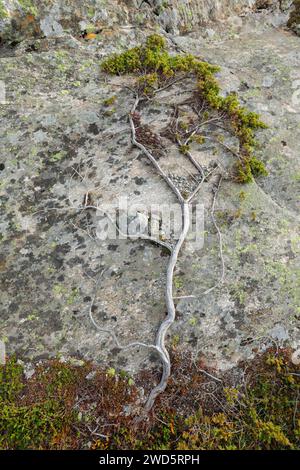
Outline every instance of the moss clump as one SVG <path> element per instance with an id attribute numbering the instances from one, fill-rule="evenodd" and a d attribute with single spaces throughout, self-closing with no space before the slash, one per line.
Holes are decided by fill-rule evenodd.
<path id="1" fill-rule="evenodd" d="M 140 58 L 140 48 L 136 47 L 119 55 L 114 55 L 110 58 L 105 60 L 102 64 L 102 69 L 108 73 L 112 74 L 121 75 L 127 73 L 134 73 L 140 71 L 142 66 Z"/>
<path id="2" fill-rule="evenodd" d="M 79 449 L 87 447 L 87 443 L 91 441 L 93 449 L 214 450 L 279 450 L 300 448 L 300 418 L 298 399 L 300 391 L 299 366 L 293 365 L 289 359 L 291 352 L 284 350 L 271 350 L 262 356 L 257 356 L 254 361 L 241 364 L 244 376 L 242 384 L 233 380 L 241 373 L 221 376 L 222 382 L 215 382 L 209 393 L 203 393 L 207 384 L 207 376 L 198 371 L 205 366 L 200 362 L 195 364 L 184 352 L 181 356 L 174 345 L 172 353 L 173 374 L 163 399 L 156 402 L 154 414 L 150 414 L 147 420 L 137 420 L 135 412 L 140 416 L 140 406 L 137 402 L 138 393 L 136 384 L 147 388 L 154 378 L 150 372 L 141 372 L 134 380 L 124 373 L 111 368 L 103 370 L 88 363 L 78 366 L 53 360 L 40 365 L 30 379 L 24 378 L 22 366 L 14 359 L 10 359 L 6 365 L 0 367 L 0 449 Z M 98 428 L 105 437 L 98 438 L 91 430 Z M 131 414 L 124 413 L 124 406 L 131 410 Z M 214 371 L 207 371 L 214 375 Z"/>
<path id="3" fill-rule="evenodd" d="M 268 174 L 268 173 L 265 168 L 265 167 L 261 161 L 260 161 L 255 157 L 251 157 L 248 161 L 248 163 L 251 169 L 252 174 L 255 176 L 267 176 Z"/>
<path id="4" fill-rule="evenodd" d="M 4 435 L 0 442 L 4 442 L 4 448 L 11 449 L 11 448 L 26 449 L 55 448 L 55 438 L 59 438 L 74 420 L 72 416 L 67 417 L 64 411 L 60 407 L 58 402 L 54 399 L 35 404 L 34 406 L 17 406 L 14 404 L 2 404 L 1 415 L 1 423 L 4 427 L 5 431 Z"/>
<path id="5" fill-rule="evenodd" d="M 269 175 L 263 163 L 253 156 L 250 156 L 245 158 L 237 163 L 238 179 L 241 183 L 250 183 L 253 181 L 253 177 L 265 176 Z"/>
<path id="6" fill-rule="evenodd" d="M 90 422 L 95 428 L 94 415 L 108 421 L 121 414 L 124 408 L 135 396 L 132 380 L 127 376 L 123 378 L 116 374 L 113 375 L 104 370 L 93 370 L 92 365 L 88 363 L 78 366 L 53 360 L 38 366 L 32 378 L 26 380 L 23 371 L 23 367 L 12 357 L 5 366 L 0 366 L 0 449 L 78 449 L 82 447 L 82 440 L 86 434 Z M 83 403 L 81 410 L 76 408 L 77 400 Z M 91 371 L 95 375 L 89 380 L 85 379 Z M 81 418 L 84 413 L 85 419 Z"/>
<path id="7" fill-rule="evenodd" d="M 110 107 L 110 106 L 114 105 L 117 99 L 118 98 L 114 95 L 108 98 L 103 101 L 103 105 L 106 107 Z"/>
<path id="8" fill-rule="evenodd" d="M 190 146 L 188 145 L 180 145 L 179 150 L 182 154 L 186 155 L 190 150 Z"/>
<path id="9" fill-rule="evenodd" d="M 27 14 L 31 14 L 35 16 L 38 16 L 38 10 L 36 6 L 32 0 L 18 0 L 20 5 L 25 13 Z"/>
<path id="10" fill-rule="evenodd" d="M 23 372 L 22 366 L 17 363 L 15 359 L 11 359 L 6 365 L 0 369 L 0 426 L 3 431 L 0 437 L 0 449 L 37 449 L 60 448 L 61 444 L 72 447 L 72 435 L 71 428 L 76 422 L 76 416 L 73 410 L 69 405 L 68 400 L 71 393 L 71 389 L 74 385 L 74 379 L 71 369 L 56 366 L 50 371 L 39 372 L 39 384 L 33 381 L 29 390 Z"/>
<path id="11" fill-rule="evenodd" d="M 146 74 L 139 77 L 138 82 L 138 86 L 139 92 L 145 95 L 150 96 L 151 96 L 157 87 L 159 79 L 157 72 L 153 72 L 153 73 Z"/>
<path id="12" fill-rule="evenodd" d="M 22 391 L 23 387 L 23 370 L 22 366 L 18 364 L 14 358 L 12 358 L 5 367 L 0 368 L 0 396 L 2 400 L 6 400 L 10 402 L 14 400 L 18 394 Z"/>
<path id="13" fill-rule="evenodd" d="M 3 4 L 2 0 L 0 0 L 0 19 L 4 19 L 8 17 L 8 14 L 6 9 Z"/>
<path id="14" fill-rule="evenodd" d="M 239 142 L 239 160 L 236 165 L 235 180 L 242 183 L 252 182 L 254 176 L 268 175 L 264 164 L 253 155 L 256 144 L 255 135 L 256 131 L 267 127 L 256 113 L 248 111 L 245 107 L 241 106 L 236 94 L 230 94 L 224 98 L 221 94 L 221 90 L 215 75 L 220 69 L 216 66 L 203 61 L 191 54 L 171 55 L 167 52 L 165 40 L 160 36 L 155 34 L 148 37 L 144 45 L 137 46 L 120 54 L 115 54 L 102 62 L 102 69 L 107 73 L 115 75 L 134 74 L 138 76 L 136 85 L 138 93 L 150 97 L 163 86 L 170 84 L 175 80 L 194 76 L 197 84 L 194 95 L 194 100 L 203 103 L 208 115 L 212 112 L 223 116 Z M 186 149 L 178 149 L 184 154 Z"/>
<path id="15" fill-rule="evenodd" d="M 120 54 L 115 54 L 102 62 L 102 69 L 109 74 L 120 75 L 136 73 L 149 78 L 153 85 L 153 79 L 155 76 L 155 81 L 158 86 L 168 79 L 174 76 L 176 72 L 188 72 L 201 73 L 210 75 L 218 71 L 219 68 L 202 61 L 191 55 L 182 55 L 170 56 L 166 49 L 166 45 L 165 40 L 160 36 L 155 34 L 148 37 L 145 44 L 128 50 Z"/>

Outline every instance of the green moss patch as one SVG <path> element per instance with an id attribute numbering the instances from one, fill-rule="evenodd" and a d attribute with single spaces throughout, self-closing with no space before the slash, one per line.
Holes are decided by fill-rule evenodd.
<path id="1" fill-rule="evenodd" d="M 203 61 L 191 54 L 170 55 L 167 50 L 165 40 L 160 36 L 155 34 L 148 37 L 144 45 L 137 46 L 122 53 L 113 55 L 102 62 L 102 70 L 113 75 L 121 75 L 132 74 L 137 75 L 136 90 L 139 95 L 152 96 L 160 89 L 185 78 L 194 77 L 195 83 L 194 99 L 195 104 L 201 102 L 205 107 L 207 113 L 214 113 L 222 116 L 239 142 L 239 153 L 235 167 L 235 174 L 236 180 L 242 183 L 251 182 L 254 176 L 264 176 L 268 174 L 263 163 L 254 156 L 254 151 L 257 145 L 255 138 L 256 131 L 267 127 L 256 113 L 248 111 L 245 107 L 241 106 L 236 94 L 229 94 L 226 98 L 222 96 L 220 87 L 215 75 L 220 69 L 216 66 Z M 182 153 L 188 150 L 183 148 Z"/>
<path id="2" fill-rule="evenodd" d="M 5 8 L 3 3 L 2 0 L 0 0 L 0 19 L 5 19 L 8 15 L 6 8 Z"/>
<path id="3" fill-rule="evenodd" d="M 215 379 L 210 375 L 216 372 L 207 369 L 201 361 L 195 362 L 184 354 L 179 354 L 173 345 L 172 359 L 173 374 L 166 391 L 158 400 L 152 412 L 143 420 L 136 420 L 143 412 L 139 391 L 142 387 L 146 392 L 156 378 L 154 374 L 146 370 L 132 379 L 125 371 L 117 371 L 111 368 L 104 370 L 89 363 L 78 361 L 79 365 L 54 360 L 38 365 L 33 376 L 25 378 L 23 367 L 13 358 L 0 368 L 0 449 L 79 449 L 88 447 L 88 441 L 92 449 L 115 449 L 218 450 L 257 449 L 300 449 L 300 416 L 298 402 L 300 387 L 300 369 L 289 361 L 290 351 L 271 350 L 251 362 L 243 363 L 232 373 L 227 373 Z"/>

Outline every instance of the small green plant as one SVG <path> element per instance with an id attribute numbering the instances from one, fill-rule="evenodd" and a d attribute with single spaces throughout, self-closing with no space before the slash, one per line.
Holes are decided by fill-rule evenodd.
<path id="1" fill-rule="evenodd" d="M 179 146 L 179 150 L 182 154 L 186 155 L 190 150 L 190 146 L 188 145 L 181 145 Z"/>
<path id="2" fill-rule="evenodd" d="M 150 97 L 162 87 L 172 83 L 172 81 L 186 77 L 194 76 L 196 81 L 196 88 L 193 99 L 201 101 L 207 107 L 205 112 L 207 119 L 212 111 L 223 116 L 228 123 L 239 142 L 239 159 L 235 166 L 235 181 L 242 183 L 252 183 L 254 176 L 267 176 L 267 171 L 263 163 L 254 156 L 254 150 L 256 146 L 255 134 L 257 130 L 267 128 L 265 124 L 256 113 L 249 111 L 241 105 L 236 94 L 232 93 L 225 97 L 221 95 L 221 90 L 215 75 L 220 69 L 216 66 L 203 61 L 190 54 L 170 55 L 167 50 L 165 39 L 156 33 L 148 37 L 144 45 L 137 46 L 122 53 L 113 55 L 102 62 L 102 70 L 110 74 L 117 75 L 134 74 L 138 76 L 137 83 L 137 91 L 141 94 Z M 192 139 L 200 144 L 204 143 L 205 137 L 195 134 Z M 189 149 L 188 145 L 182 144 L 179 149 L 181 153 L 186 154 Z M 178 126 L 184 131 L 184 126 L 189 127 L 188 123 L 181 121 Z"/>
<path id="3" fill-rule="evenodd" d="M 184 286 L 184 282 L 183 281 L 180 277 L 176 276 L 174 278 L 174 287 L 175 285 L 176 289 L 180 289 Z"/>
<path id="4" fill-rule="evenodd" d="M 240 201 L 244 201 L 246 199 L 247 195 L 245 191 L 241 191 L 239 194 L 239 197 Z"/>
<path id="5" fill-rule="evenodd" d="M 13 401 L 18 394 L 22 391 L 24 385 L 23 382 L 23 367 L 17 363 L 16 359 L 13 357 L 7 364 L 5 367 L 0 367 L 0 399 L 9 401 Z"/>
<path id="6" fill-rule="evenodd" d="M 38 16 L 38 10 L 33 1 L 31 0 L 19 0 L 19 3 L 23 9 L 26 14 L 31 14 L 34 16 Z"/>
<path id="7" fill-rule="evenodd" d="M 115 104 L 117 97 L 114 95 L 108 98 L 103 101 L 103 105 L 106 107 L 109 107 L 113 105 L 114 104 Z"/>
<path id="8" fill-rule="evenodd" d="M 108 377 L 115 377 L 116 375 L 116 370 L 113 368 L 109 368 L 106 373 L 107 373 Z"/>
<path id="9" fill-rule="evenodd" d="M 194 142 L 195 142 L 200 145 L 203 145 L 205 142 L 205 137 L 201 135 L 197 135 L 193 136 L 191 140 Z"/>
<path id="10" fill-rule="evenodd" d="M 139 89 L 140 92 L 148 96 L 150 96 L 152 92 L 156 89 L 159 78 L 158 79 L 158 74 L 155 72 L 149 74 L 143 75 L 138 79 Z"/>
<path id="11" fill-rule="evenodd" d="M 0 19 L 4 19 L 4 18 L 8 17 L 8 14 L 6 9 L 4 5 L 3 4 L 2 0 L 0 0 Z"/>
<path id="12" fill-rule="evenodd" d="M 54 154 L 53 154 L 49 157 L 49 161 L 54 163 L 57 162 L 58 162 L 65 158 L 67 154 L 65 151 L 62 151 L 58 152 Z"/>

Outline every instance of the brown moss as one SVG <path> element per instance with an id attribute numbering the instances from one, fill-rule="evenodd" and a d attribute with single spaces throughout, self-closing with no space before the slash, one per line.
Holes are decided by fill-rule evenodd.
<path id="1" fill-rule="evenodd" d="M 156 371 L 144 371 L 135 378 L 135 382 L 124 372 L 117 373 L 114 369 L 104 370 L 88 362 L 79 367 L 53 360 L 38 366 L 32 378 L 26 380 L 21 366 L 13 359 L 9 360 L 6 366 L 0 368 L 0 428 L 5 430 L 0 436 L 0 449 L 84 449 L 90 441 L 93 449 L 206 449 L 300 449 L 300 415 L 298 407 L 298 398 L 300 390 L 299 368 L 290 362 L 291 351 L 273 349 L 251 361 L 242 363 L 234 371 L 219 375 L 219 381 L 206 373 L 216 375 L 216 371 L 207 368 L 204 360 L 193 361 L 191 357 L 172 348 L 173 374 L 165 393 L 159 397 L 152 412 L 144 420 L 140 420 L 142 409 L 139 392 L 142 387 L 146 393 L 158 377 Z"/>

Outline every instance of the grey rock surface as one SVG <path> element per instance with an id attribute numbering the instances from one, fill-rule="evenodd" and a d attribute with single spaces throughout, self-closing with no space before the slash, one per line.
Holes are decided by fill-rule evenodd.
<path id="1" fill-rule="evenodd" d="M 123 344 L 137 340 L 153 343 L 157 329 L 165 314 L 164 297 L 166 257 L 161 249 L 144 241 L 94 239 L 98 220 L 93 211 L 76 211 L 89 191 L 94 203 L 109 204 L 124 196 L 136 203 L 174 203 L 173 195 L 131 144 L 127 115 L 133 97 L 126 87 L 131 79 L 106 76 L 100 69 L 101 60 L 112 53 L 141 42 L 152 30 L 153 16 L 146 4 L 140 8 L 142 18 L 136 18 L 136 2 L 82 2 L 32 2 L 31 7 L 43 12 L 39 20 L 40 35 L 22 35 L 22 40 L 16 47 L 0 47 L 0 79 L 5 85 L 6 99 L 0 106 L 0 175 L 1 179 L 0 260 L 1 292 L 0 339 L 6 343 L 7 353 L 17 352 L 23 359 L 32 361 L 58 355 L 89 359 L 133 372 L 151 364 L 158 368 L 157 358 L 142 349 L 126 352 L 119 351 L 109 336 L 94 330 L 89 318 L 89 309 L 94 298 L 93 315 L 102 328 L 115 330 Z M 204 357 L 214 367 L 226 369 L 273 344 L 300 348 L 299 321 L 300 317 L 299 212 L 300 160 L 300 44 L 297 36 L 283 29 L 287 12 L 263 10 L 242 18 L 238 14 L 246 7 L 253 7 L 254 1 L 227 2 L 220 13 L 219 2 L 176 2 L 176 15 L 167 34 L 163 18 L 158 21 L 160 32 L 166 36 L 171 50 L 191 52 L 223 68 L 218 77 L 224 92 L 237 91 L 243 103 L 261 115 L 270 128 L 259 133 L 259 155 L 266 165 L 270 175 L 244 187 L 224 180 L 217 202 L 216 213 L 223 237 L 226 270 L 224 284 L 208 294 L 202 293 L 217 283 L 220 276 L 220 263 L 218 238 L 209 215 L 212 194 L 210 183 L 204 184 L 197 201 L 205 206 L 204 247 L 195 251 L 188 243 L 181 254 L 175 278 L 176 296 L 193 296 L 177 301 L 177 319 L 167 341 Z M 186 91 L 178 89 L 164 93 L 163 98 L 143 109 L 143 119 L 151 125 L 166 124 L 170 116 L 168 105 Z M 210 144 L 196 156 L 206 166 L 219 162 L 226 168 L 232 164 L 229 154 Z M 170 171 L 186 185 L 192 170 L 184 161 L 179 169 L 177 157 L 171 150 L 167 164 Z M 80 39 L 79 34 L 85 25 L 81 22 L 91 23 L 102 31 L 93 42 Z M 187 11 L 193 12 L 192 27 L 202 19 L 202 26 L 188 34 L 179 28 Z M 20 2 L 1 1 L 11 12 Z M 222 23 L 204 23 L 209 19 L 222 19 Z M 104 104 L 112 97 L 116 97 L 112 106 Z M 1 25 L 9 25 L 5 17 Z"/>
<path id="2" fill-rule="evenodd" d="M 293 0 L 172 0 L 172 2 L 164 1 L 121 0 L 117 1 L 97 0 L 0 0 L 0 37 L 7 41 L 19 41 L 26 37 L 52 37 L 63 33 L 77 35 L 86 28 L 103 32 L 121 26 L 126 28 L 161 27 L 168 33 L 177 34 L 184 34 L 193 30 L 197 30 L 208 22 L 223 21 L 234 15 L 265 11 L 271 8 L 273 12 L 287 12 Z"/>

